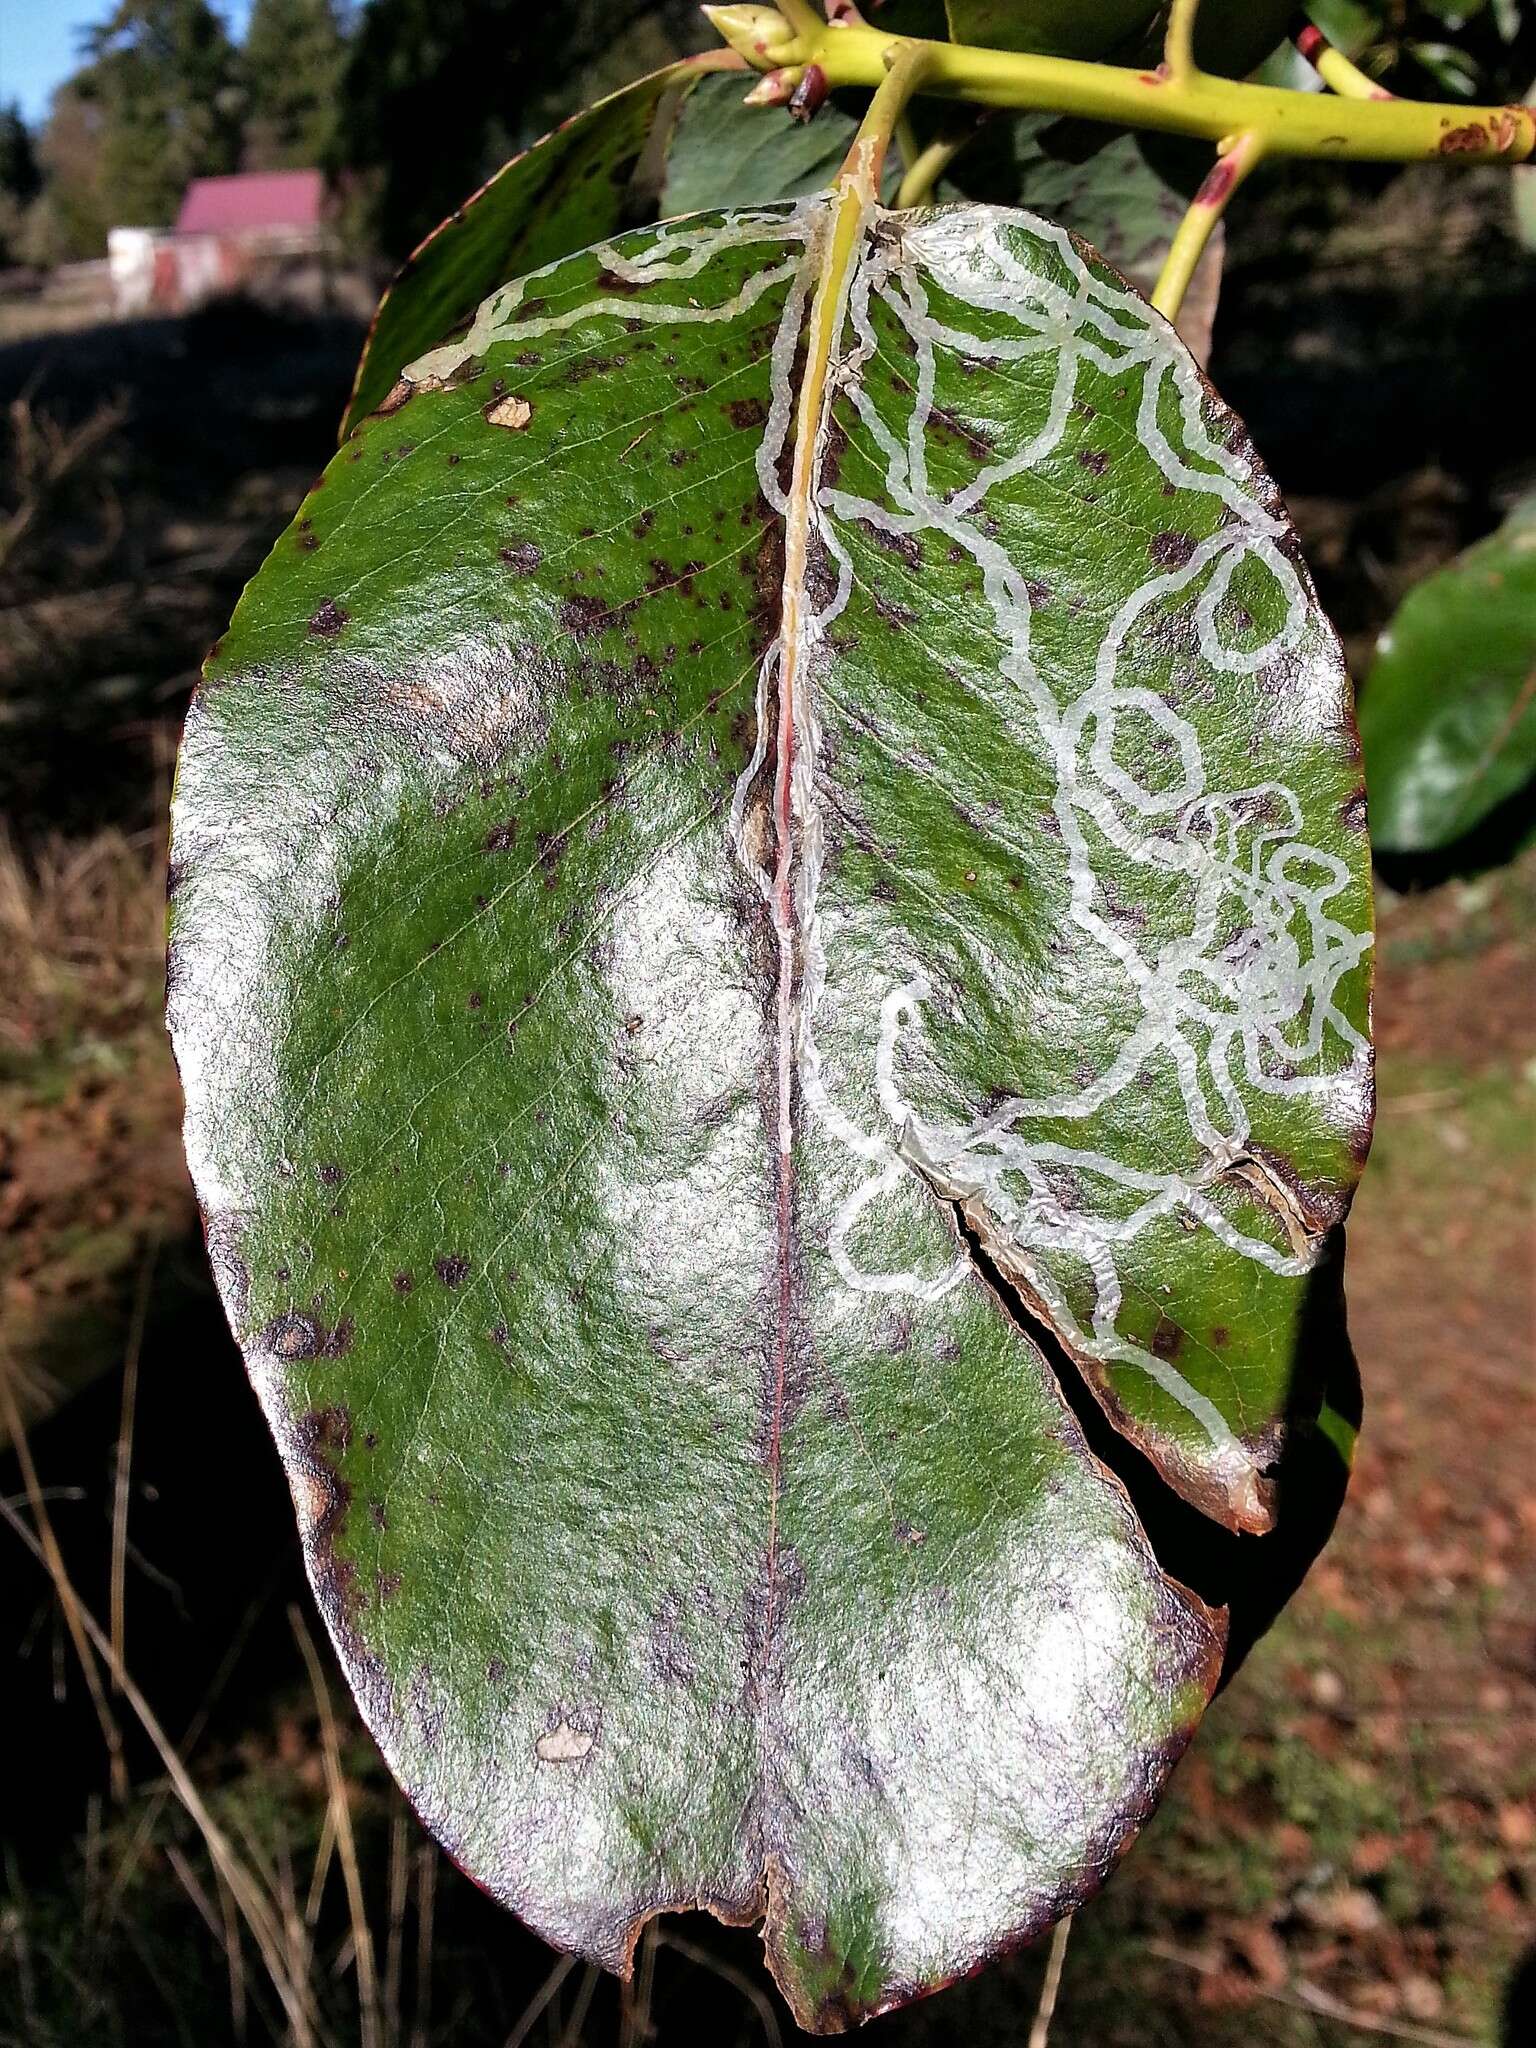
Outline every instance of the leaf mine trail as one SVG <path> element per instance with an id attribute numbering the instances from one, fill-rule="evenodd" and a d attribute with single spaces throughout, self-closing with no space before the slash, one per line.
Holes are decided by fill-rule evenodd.
<path id="1" fill-rule="evenodd" d="M 1121 1326 L 1124 1254 L 1156 1223 L 1171 1216 L 1281 1276 L 1305 1275 L 1321 1248 L 1285 1179 L 1251 1150 L 1250 1096 L 1333 1098 L 1357 1126 L 1370 1120 L 1370 1047 L 1335 998 L 1372 943 L 1331 908 L 1351 885 L 1345 862 L 1304 838 L 1299 794 L 1277 778 L 1229 789 L 1213 783 L 1194 722 L 1135 679 L 1133 640 L 1157 607 L 1190 592 L 1200 657 L 1219 675 L 1241 678 L 1284 667 L 1307 629 L 1307 602 L 1278 505 L 1256 497 L 1249 465 L 1210 432 L 1195 365 L 1162 320 L 1098 278 L 1065 231 L 1037 217 L 982 208 L 899 216 L 879 207 L 866 166 L 827 195 L 714 223 L 665 225 L 639 260 L 605 245 L 602 263 L 629 288 L 685 278 L 705 287 L 712 258 L 747 241 L 783 242 L 792 252 L 717 305 L 612 301 L 628 317 L 725 322 L 792 273 L 773 351 L 773 399 L 756 463 L 762 493 L 783 522 L 784 568 L 780 629 L 759 670 L 757 747 L 739 782 L 729 828 L 737 854 L 770 905 L 778 944 L 776 1145 L 779 1271 L 769 1463 L 777 1469 L 792 1304 L 796 1103 L 861 1169 L 822 1248 L 853 1291 L 934 1300 L 966 1277 L 966 1255 L 938 1273 L 868 1270 L 849 1243 L 870 1212 L 908 1175 L 965 1207 L 993 1254 L 1078 1359 L 1134 1367 L 1198 1423 L 1239 1520 L 1260 1527 L 1258 1462 L 1207 1392 Z M 823 859 L 818 682 L 855 581 L 845 535 L 856 522 L 903 545 L 924 536 L 961 550 L 978 568 L 1000 651 L 993 677 L 969 679 L 1051 763 L 1054 817 L 1067 850 L 1071 920 L 1127 979 L 1136 1003 L 1112 1056 L 1073 1093 L 1006 1099 L 963 1122 L 926 1117 L 904 1092 L 901 1073 L 936 996 L 922 960 L 896 962 L 876 1021 L 875 1103 L 843 1105 L 826 1085 L 815 1031 L 829 970 L 818 908 Z M 1214 530 L 1181 543 L 1127 594 L 1099 644 L 1087 685 L 1065 700 L 1032 658 L 1031 564 L 1014 561 L 989 530 L 988 493 L 1050 463 L 1072 414 L 1079 375 L 1086 366 L 1141 382 L 1136 432 L 1170 487 L 1215 500 Z M 939 356 L 1002 372 L 1044 355 L 1057 362 L 1046 415 L 1023 445 L 942 492 L 928 477 Z M 1126 1099 L 1150 1058 L 1172 1061 L 1198 1163 L 1160 1171 L 1069 1136 Z M 1095 838 L 1156 889 L 1178 883 L 1190 904 L 1179 941 L 1148 951 L 1108 900 Z M 519 317 L 525 282 L 488 301 L 464 341 L 411 367 L 413 380 L 440 379 L 514 329 L 523 338 L 606 309 L 605 301 L 550 320 Z M 832 402 L 849 404 L 885 465 L 881 497 L 853 494 L 823 479 Z M 865 388 L 864 371 L 880 349 L 876 314 L 894 320 L 915 359 L 910 415 L 898 433 Z M 1234 583 L 1250 574 L 1271 580 L 1282 611 L 1281 630 L 1257 646 L 1236 644 Z M 763 865 L 746 817 L 771 747 L 773 861 Z M 1117 742 L 1128 729 L 1151 739 L 1175 766 L 1171 778 L 1149 787 Z M 1263 1233 L 1234 1221 L 1217 1196 L 1237 1181 L 1273 1212 L 1278 1229 Z M 1077 1312 L 1066 1274 L 1089 1276 L 1091 1311 Z M 977 322 L 931 310 L 938 295 Z M 812 582 L 833 586 L 818 608 Z"/>

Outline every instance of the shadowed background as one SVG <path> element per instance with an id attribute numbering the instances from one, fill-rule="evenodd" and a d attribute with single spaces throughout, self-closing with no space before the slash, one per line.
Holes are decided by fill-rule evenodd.
<path id="1" fill-rule="evenodd" d="M 20 0 L 0 0 L 0 102 L 0 157 L 0 953 L 0 1314 L 6 1387 L 0 1646 L 11 1748 L 0 1869 L 0 2044 L 358 2040 L 358 1950 L 373 1949 L 386 2040 L 402 2043 L 773 2041 L 794 2034 L 748 1934 L 682 1919 L 646 1939 L 631 1993 L 555 1957 L 457 1874 L 400 1802 L 349 1704 L 307 1600 L 286 1489 L 210 1285 L 179 1148 L 179 1096 L 161 1026 L 164 824 L 176 735 L 198 661 L 331 446 L 373 295 L 396 259 L 504 158 L 582 102 L 709 38 L 691 7 L 588 0 L 535 11 L 518 0 L 254 0 L 227 25 L 201 0 L 140 0 L 79 10 L 87 35 L 52 88 L 6 70 Z M 1383 873 L 1378 996 L 1382 1096 L 1376 1155 L 1350 1231 L 1350 1321 L 1364 1376 L 1367 1433 L 1335 1543 L 1217 1706 L 1132 1864 L 1074 1928 L 1051 2039 L 1061 2044 L 1335 2044 L 1382 2032 L 1427 2043 L 1530 2039 L 1536 1676 L 1530 1234 L 1533 1082 L 1533 857 L 1490 869 L 1528 819 L 1528 803 L 1495 817 L 1477 843 Z M 1536 268 L 1513 234 L 1505 173 L 1289 166 L 1255 180 L 1233 207 L 1211 371 L 1285 493 L 1358 676 L 1401 596 L 1536 483 L 1528 362 Z M 322 171 L 324 235 L 199 302 L 122 308 L 105 260 L 108 229 L 168 225 L 196 176 Z M 1496 6 L 1381 7 L 1374 26 L 1385 77 L 1420 96 L 1519 97 L 1536 65 L 1529 32 L 1503 37 Z M 41 1503 L 71 1582 L 120 1652 L 217 1828 L 290 1906 L 277 1930 L 255 1933 L 127 1696 L 91 1701 L 51 1577 L 22 1544 Z M 1036 2010 L 1043 1957 L 1030 1953 L 878 2026 L 887 2041 L 1022 2042 Z M 307 2036 L 283 2019 L 257 1952 L 273 1938 L 311 1994 Z"/>

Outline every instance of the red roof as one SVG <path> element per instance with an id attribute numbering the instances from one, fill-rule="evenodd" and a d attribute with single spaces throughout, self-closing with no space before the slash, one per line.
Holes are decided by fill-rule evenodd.
<path id="1" fill-rule="evenodd" d="M 321 225 L 324 196 L 324 178 L 319 170 L 294 170 L 199 178 L 189 182 L 175 225 L 177 233 L 231 233 L 311 229 Z"/>

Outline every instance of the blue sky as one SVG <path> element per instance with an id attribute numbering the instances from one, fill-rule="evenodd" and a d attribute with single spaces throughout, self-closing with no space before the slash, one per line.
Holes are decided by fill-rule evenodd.
<path id="1" fill-rule="evenodd" d="M 80 31 L 106 18 L 113 10 L 114 0 L 0 0 L 0 103 L 19 100 L 24 116 L 33 123 L 45 116 L 52 91 L 76 68 Z M 242 30 L 251 0 L 215 0 L 215 5 L 236 35 Z"/>

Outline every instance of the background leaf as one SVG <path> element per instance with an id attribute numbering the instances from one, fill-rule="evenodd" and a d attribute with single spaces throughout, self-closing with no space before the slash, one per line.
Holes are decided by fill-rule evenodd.
<path id="1" fill-rule="evenodd" d="M 1106 59 L 1126 63 L 1157 62 L 1167 15 L 1166 0 L 1094 0 L 1085 6 L 1077 0 L 946 0 L 952 40 L 997 48 L 1079 59 Z M 1195 39 L 1196 62 L 1221 75 L 1244 77 L 1283 40 L 1296 11 L 1287 0 L 1205 0 L 1197 17 Z"/>
<path id="2" fill-rule="evenodd" d="M 711 208 L 771 203 L 828 188 L 844 160 L 857 128 L 857 119 L 833 102 L 824 103 L 813 120 L 801 124 L 780 109 L 743 106 L 743 81 L 737 76 L 701 80 L 680 113 L 668 160 L 663 212 L 673 216 Z"/>
<path id="3" fill-rule="evenodd" d="M 1362 697 L 1361 730 L 1368 768 L 1373 832 L 1384 851 L 1416 852 L 1442 848 L 1458 840 L 1536 775 L 1536 494 L 1520 501 L 1499 530 L 1410 591 L 1381 641 Z"/>
<path id="4" fill-rule="evenodd" d="M 1158 0 L 945 0 L 951 40 L 1001 49 L 1080 59 L 1102 57 L 1147 29 L 1158 11 Z"/>

